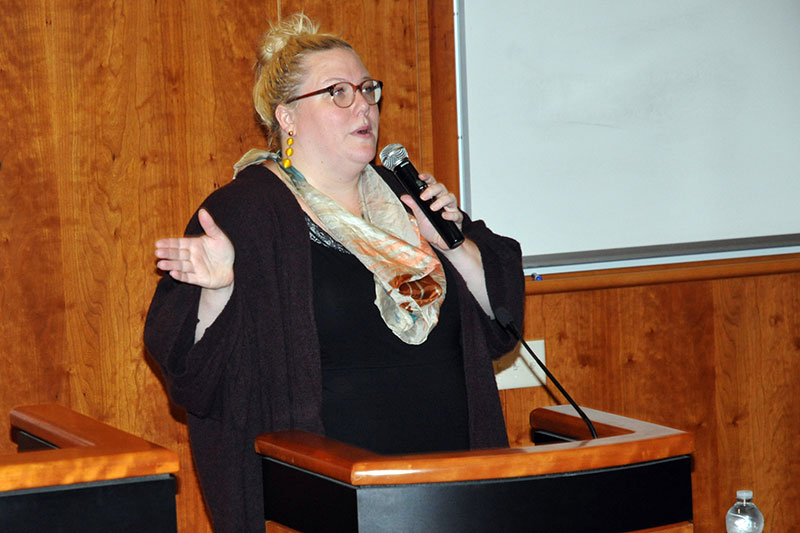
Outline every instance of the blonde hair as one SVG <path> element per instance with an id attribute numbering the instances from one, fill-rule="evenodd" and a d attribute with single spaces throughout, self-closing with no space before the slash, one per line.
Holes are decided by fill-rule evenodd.
<path id="1" fill-rule="evenodd" d="M 256 72 L 256 79 L 253 91 L 254 106 L 266 130 L 268 144 L 271 151 L 280 149 L 281 129 L 275 117 L 275 111 L 278 105 L 295 96 L 307 73 L 304 60 L 310 53 L 338 48 L 353 50 L 350 44 L 334 34 L 318 32 L 319 26 L 302 13 L 298 13 L 271 25 L 257 51 Z"/>

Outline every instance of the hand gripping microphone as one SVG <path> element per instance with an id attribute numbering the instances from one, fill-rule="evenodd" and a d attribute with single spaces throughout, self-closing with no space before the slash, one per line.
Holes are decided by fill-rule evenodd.
<path id="1" fill-rule="evenodd" d="M 451 250 L 463 243 L 464 237 L 462 233 L 454 222 L 441 218 L 442 210 L 434 213 L 429 207 L 435 198 L 426 201 L 420 200 L 420 193 L 425 190 L 428 186 L 423 180 L 419 179 L 417 170 L 409 161 L 406 149 L 401 144 L 388 144 L 380 153 L 379 157 L 384 167 L 393 172 L 404 188 L 414 199 L 428 219 L 447 244 Z"/>

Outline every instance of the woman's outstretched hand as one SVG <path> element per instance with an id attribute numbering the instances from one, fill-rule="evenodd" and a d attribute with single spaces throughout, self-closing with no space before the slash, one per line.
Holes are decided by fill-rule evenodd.
<path id="1" fill-rule="evenodd" d="M 235 254 L 233 244 L 205 209 L 199 209 L 198 220 L 204 232 L 203 235 L 189 237 L 161 239 L 155 243 L 158 268 L 169 272 L 170 276 L 176 280 L 209 289 L 228 288 L 234 281 L 233 266 Z"/>

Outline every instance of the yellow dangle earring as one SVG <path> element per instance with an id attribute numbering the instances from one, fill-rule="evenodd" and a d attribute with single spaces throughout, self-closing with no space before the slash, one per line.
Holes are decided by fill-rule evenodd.
<path id="1" fill-rule="evenodd" d="M 294 131 L 289 131 L 288 133 L 289 137 L 286 140 L 287 148 L 285 154 L 285 156 L 282 161 L 282 166 L 288 169 L 292 164 L 290 157 L 293 155 L 294 151 L 292 147 L 294 143 L 293 134 L 294 136 Z"/>

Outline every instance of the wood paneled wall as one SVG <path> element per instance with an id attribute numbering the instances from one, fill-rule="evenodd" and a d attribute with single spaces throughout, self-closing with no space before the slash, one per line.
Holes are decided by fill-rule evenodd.
<path id="1" fill-rule="evenodd" d="M 797 458 L 800 412 L 800 272 L 679 282 L 663 282 L 614 288 L 547 291 L 546 281 L 527 284 L 525 337 L 545 340 L 548 367 L 581 405 L 689 431 L 696 436 L 693 479 L 695 526 L 699 532 L 724 530 L 724 515 L 735 499 L 736 489 L 751 488 L 767 521 L 768 531 L 794 531 L 800 527 L 800 511 L 792 504 L 800 495 L 800 463 Z M 531 406 L 566 403 L 554 386 L 501 391 L 512 445 L 530 444 L 527 416 Z"/>
<path id="2" fill-rule="evenodd" d="M 54 401 L 179 452 L 181 459 L 178 502 L 180 531 L 209 531 L 194 474 L 182 410 L 172 406 L 141 342 L 144 316 L 157 279 L 151 250 L 155 239 L 181 232 L 188 217 L 205 195 L 230 179 L 232 163 L 247 149 L 264 145 L 250 103 L 254 49 L 269 20 L 301 9 L 355 44 L 372 75 L 386 82 L 380 144 L 403 142 L 418 165 L 457 190 L 458 174 L 451 2 L 364 0 L 335 5 L 319 0 L 247 0 L 127 2 L 108 0 L 4 0 L 0 35 L 0 257 L 0 414 L 16 405 Z M 526 337 L 546 339 L 548 363 L 581 404 L 694 431 L 699 441 L 694 480 L 697 531 L 717 531 L 735 488 L 752 487 L 773 531 L 799 528 L 796 454 L 800 339 L 800 274 L 791 273 L 538 294 L 532 289 L 527 299 Z M 527 414 L 533 406 L 562 402 L 539 388 L 503 392 L 509 431 L 515 445 L 527 444 Z M 10 441 L 0 438 L 0 452 L 12 450 Z"/>
<path id="3" fill-rule="evenodd" d="M 193 470 L 182 410 L 172 406 L 142 343 L 143 320 L 157 279 L 152 252 L 155 239 L 181 233 L 191 213 L 206 195 L 230 179 L 234 162 L 249 148 L 265 146 L 250 103 L 255 48 L 269 21 L 302 9 L 329 31 L 339 32 L 355 46 L 373 76 L 386 82 L 379 143 L 402 142 L 422 169 L 433 170 L 428 3 L 366 0 L 332 4 L 321 0 L 168 0 L 153 2 L 102 0 L 3 0 L 0 35 L 0 376 L 0 418 L 16 405 L 54 401 L 179 452 L 182 464 L 178 501 L 180 531 L 194 532 L 209 530 Z M 14 449 L 9 439 L 0 439 L 0 452 Z"/>

